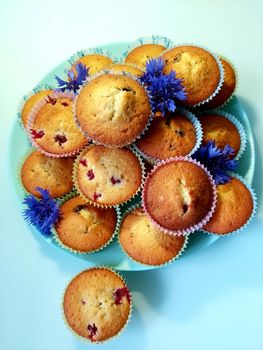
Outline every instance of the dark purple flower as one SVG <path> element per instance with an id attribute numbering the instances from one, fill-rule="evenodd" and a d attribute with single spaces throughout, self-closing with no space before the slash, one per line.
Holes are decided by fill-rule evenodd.
<path id="1" fill-rule="evenodd" d="M 230 178 L 227 172 L 230 171 L 234 171 L 238 164 L 238 160 L 232 159 L 234 154 L 234 149 L 227 145 L 221 150 L 215 145 L 215 141 L 209 140 L 207 144 L 200 147 L 195 153 L 192 157 L 201 163 L 209 170 L 215 181 L 216 185 L 225 183 L 229 182 Z"/>
<path id="2" fill-rule="evenodd" d="M 89 68 L 85 67 L 87 66 L 81 63 L 77 63 L 75 66 L 76 74 L 72 69 L 68 71 L 67 75 L 68 77 L 68 81 L 65 81 L 57 76 L 54 77 L 57 81 L 59 88 L 56 89 L 56 91 L 60 91 L 65 92 L 63 91 L 68 90 L 76 92 L 86 79 L 88 75 Z"/>

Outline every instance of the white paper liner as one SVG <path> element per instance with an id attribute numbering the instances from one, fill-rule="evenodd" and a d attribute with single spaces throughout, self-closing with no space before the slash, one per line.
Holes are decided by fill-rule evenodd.
<path id="1" fill-rule="evenodd" d="M 108 266 L 102 265 L 98 266 L 94 266 L 83 271 L 82 271 L 71 279 L 68 283 L 64 289 L 60 304 L 61 314 L 63 320 L 65 325 L 70 331 L 73 335 L 80 339 L 88 344 L 105 344 L 105 343 L 113 340 L 120 336 L 121 334 L 126 328 L 130 321 L 133 311 L 133 297 L 131 292 L 125 280 L 121 274 L 115 270 Z M 127 319 L 125 323 L 119 332 L 115 335 L 109 338 L 102 341 L 92 341 L 88 338 L 86 338 L 80 335 L 72 329 L 67 320 L 64 311 L 64 297 L 67 289 L 72 281 L 79 275 L 83 272 L 87 270 L 97 269 L 99 268 L 108 270 L 116 274 L 122 281 L 124 285 L 128 290 L 129 291 L 130 307 L 129 314 Z"/>
<path id="2" fill-rule="evenodd" d="M 140 193 L 145 181 L 146 173 L 145 169 L 145 165 L 142 158 L 135 150 L 130 147 L 126 147 L 136 156 L 140 164 L 141 170 L 141 179 L 142 177 L 141 183 L 136 192 L 127 200 L 121 203 L 119 203 L 115 205 L 108 205 L 95 202 L 85 196 L 85 195 L 81 190 L 78 184 L 78 172 L 79 162 L 81 158 L 88 150 L 94 146 L 95 145 L 91 144 L 82 149 L 82 150 L 75 160 L 73 168 L 73 183 L 76 190 L 81 197 L 89 203 L 97 207 L 103 208 L 120 207 L 128 203 Z"/>
<path id="3" fill-rule="evenodd" d="M 188 154 L 184 155 L 189 157 L 193 155 L 199 148 L 201 146 L 203 135 L 202 127 L 200 122 L 193 113 L 188 110 L 185 109 L 180 107 L 176 107 L 175 113 L 178 112 L 182 114 L 194 125 L 196 133 L 196 144 Z M 142 158 L 146 160 L 151 164 L 156 164 L 157 162 L 162 160 L 163 159 L 156 158 L 149 155 L 144 152 L 134 143 L 132 146 L 142 157 Z"/>
<path id="4" fill-rule="evenodd" d="M 120 231 L 122 222 L 126 216 L 134 210 L 138 208 L 142 208 L 142 203 L 138 203 L 131 206 L 126 210 L 125 210 L 121 216 L 121 221 L 119 227 L 118 238 L 118 242 L 120 247 L 124 254 L 128 256 L 131 260 L 141 265 L 146 266 L 152 266 L 156 268 L 160 268 L 169 265 L 179 258 L 183 253 L 186 249 L 188 244 L 189 239 L 188 235 L 184 236 L 184 243 L 182 247 L 178 253 L 174 257 L 167 261 L 161 264 L 147 264 L 135 259 L 126 252 L 120 241 Z"/>
<path id="5" fill-rule="evenodd" d="M 153 36 L 141 37 L 134 41 L 130 43 L 127 49 L 122 54 L 120 58 L 124 61 L 128 53 L 137 47 L 142 45 L 149 44 L 154 44 L 161 45 L 167 48 L 168 49 L 172 48 L 174 45 L 173 41 L 170 39 L 169 38 L 158 35 L 151 35 Z"/>
<path id="6" fill-rule="evenodd" d="M 55 88 L 48 84 L 40 84 L 38 85 L 37 85 L 20 99 L 17 110 L 17 120 L 20 127 L 24 130 L 26 129 L 22 121 L 22 111 L 24 106 L 28 99 L 37 93 L 44 90 L 54 90 Z"/>
<path id="7" fill-rule="evenodd" d="M 209 171 L 199 162 L 191 158 L 185 157 L 175 157 L 167 160 L 158 162 L 154 168 L 148 175 L 145 182 L 142 192 L 142 205 L 144 210 L 154 225 L 161 231 L 168 234 L 175 235 L 188 235 L 194 232 L 199 230 L 209 221 L 213 214 L 216 206 L 217 199 L 217 195 L 216 186 L 214 181 Z M 177 161 L 183 161 L 195 164 L 201 168 L 205 171 L 207 175 L 212 187 L 213 195 L 211 207 L 207 214 L 200 222 L 196 224 L 181 230 L 174 230 L 166 228 L 162 226 L 155 220 L 151 216 L 147 209 L 145 201 L 145 188 L 149 179 L 149 178 L 154 171 L 161 166 L 173 162 Z"/>
<path id="8" fill-rule="evenodd" d="M 243 154 L 246 148 L 247 144 L 247 137 L 246 132 L 243 125 L 242 124 L 235 116 L 223 110 L 216 108 L 218 109 L 211 109 L 197 112 L 197 116 L 201 116 L 207 114 L 215 114 L 224 117 L 234 124 L 239 132 L 241 144 L 240 142 L 240 148 L 237 154 L 234 158 L 234 159 L 239 160 Z"/>
<path id="9" fill-rule="evenodd" d="M 209 235 L 218 236 L 218 237 L 231 236 L 244 230 L 251 222 L 254 218 L 257 210 L 257 197 L 255 193 L 253 188 L 251 186 L 244 178 L 237 174 L 231 173 L 231 176 L 241 181 L 246 187 L 249 191 L 252 197 L 253 203 L 253 209 L 250 217 L 246 223 L 238 229 L 225 234 L 220 234 L 207 231 L 205 229 L 201 229 L 201 231 Z"/>
<path id="10" fill-rule="evenodd" d="M 197 103 L 193 105 L 187 106 L 189 108 L 193 108 L 198 107 L 208 102 L 213 99 L 213 97 L 217 95 L 219 92 L 223 84 L 224 80 L 224 71 L 223 66 L 218 56 L 206 47 L 202 45 L 191 43 L 181 43 L 173 46 L 173 48 L 183 46 L 192 46 L 200 48 L 205 50 L 211 54 L 217 62 L 220 73 L 220 77 L 218 85 L 214 92 L 206 99 Z M 162 54 L 162 56 L 167 52 L 171 50 L 169 49 L 167 50 L 165 50 Z"/>
<path id="11" fill-rule="evenodd" d="M 142 136 L 147 131 L 150 124 L 154 116 L 152 109 L 151 97 L 149 92 L 148 89 L 145 84 L 141 83 L 138 78 L 138 77 L 132 75 L 128 73 L 122 72 L 116 73 L 115 71 L 109 70 L 101 70 L 101 71 L 93 75 L 88 77 L 86 80 L 78 90 L 75 97 L 73 105 L 73 110 L 75 121 L 77 125 L 84 134 L 86 138 L 92 140 L 93 143 L 98 145 L 102 145 L 106 147 L 115 148 L 119 148 L 131 145 L 134 142 Z M 93 80 L 101 76 L 106 74 L 119 75 L 127 76 L 136 81 L 143 87 L 147 94 L 149 100 L 151 113 L 147 122 L 141 132 L 133 138 L 122 144 L 118 145 L 111 145 L 95 140 L 89 135 L 87 131 L 83 130 L 78 120 L 76 110 L 76 104 L 78 96 L 83 88 L 89 83 Z"/>
<path id="12" fill-rule="evenodd" d="M 119 230 L 119 227 L 121 218 L 121 214 L 120 210 L 118 206 L 117 206 L 113 209 L 115 209 L 117 219 L 115 229 L 112 235 L 108 241 L 104 244 L 96 249 L 85 252 L 76 250 L 64 244 L 60 239 L 57 233 L 56 229 L 54 225 L 52 226 L 51 231 L 53 235 L 53 237 L 57 244 L 64 249 L 69 251 L 72 253 L 82 255 L 92 254 L 93 253 L 98 252 L 107 247 L 113 240 L 116 236 Z M 80 195 L 75 191 L 71 191 L 71 192 L 64 196 L 60 198 L 59 204 L 59 208 L 69 200 Z"/>
<path id="13" fill-rule="evenodd" d="M 26 128 L 27 134 L 33 147 L 34 147 L 47 157 L 53 157 L 57 158 L 64 157 L 71 157 L 77 154 L 82 149 L 84 145 L 81 146 L 71 152 L 66 152 L 62 154 L 51 153 L 43 149 L 35 140 L 32 134 L 31 130 L 33 127 L 35 119 L 38 113 L 45 104 L 47 103 L 45 98 L 44 98 L 35 105 L 34 106 L 30 112 L 28 122 Z M 54 91 L 50 96 L 53 98 L 61 98 L 63 97 L 68 98 L 73 100 L 75 95 L 74 92 L 70 91 L 66 92 L 62 92 Z"/>

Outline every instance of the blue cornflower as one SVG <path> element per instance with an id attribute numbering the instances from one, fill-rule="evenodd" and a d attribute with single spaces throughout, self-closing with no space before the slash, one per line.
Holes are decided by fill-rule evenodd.
<path id="1" fill-rule="evenodd" d="M 40 188 L 41 187 L 36 187 L 36 190 L 40 193 L 42 198 L 38 199 L 32 195 L 25 197 L 23 203 L 28 207 L 23 210 L 23 214 L 26 220 L 30 224 L 34 226 L 44 235 L 51 235 L 51 226 L 58 220 L 59 216 L 59 208 L 56 202 L 50 195 L 48 190 Z"/>
<path id="2" fill-rule="evenodd" d="M 200 147 L 195 153 L 192 157 L 201 163 L 209 170 L 215 181 L 216 185 L 226 183 L 230 181 L 230 176 L 226 173 L 229 171 L 234 171 L 238 165 L 238 161 L 232 158 L 234 154 L 234 149 L 227 145 L 222 149 L 216 148 L 215 141 L 209 140 L 207 144 Z"/>
<path id="3" fill-rule="evenodd" d="M 77 63 L 75 66 L 76 72 L 75 74 L 73 70 L 72 69 L 68 71 L 67 75 L 68 77 L 68 81 L 63 80 L 57 76 L 55 76 L 55 80 L 56 79 L 59 86 L 60 87 L 55 90 L 65 92 L 63 91 L 68 90 L 76 92 L 86 79 L 88 75 L 89 68 L 85 67 L 87 66 L 81 63 Z"/>

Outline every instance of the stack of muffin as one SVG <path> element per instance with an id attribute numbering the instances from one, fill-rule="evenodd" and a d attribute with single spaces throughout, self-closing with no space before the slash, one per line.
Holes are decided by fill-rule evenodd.
<path id="1" fill-rule="evenodd" d="M 223 106 L 232 97 L 237 84 L 235 70 L 230 62 L 199 46 L 183 45 L 168 48 L 159 43 L 142 44 L 131 48 L 123 62 L 114 62 L 103 54 L 91 53 L 79 56 L 70 69 L 76 75 L 76 64 L 81 63 L 89 67 L 89 77 L 75 94 L 69 91 L 59 92 L 51 89 L 38 91 L 25 102 L 21 114 L 21 120 L 35 150 L 26 157 L 21 169 L 22 183 L 26 191 L 39 198 L 36 186 L 47 189 L 53 198 L 61 199 L 60 217 L 53 230 L 55 240 L 66 249 L 76 253 L 92 253 L 102 249 L 110 243 L 115 234 L 119 234 L 119 242 L 123 250 L 131 259 L 146 265 L 160 266 L 172 261 L 185 250 L 188 235 L 203 230 L 212 234 L 227 235 L 243 228 L 252 216 L 255 209 L 255 198 L 252 190 L 241 177 L 233 175 L 228 183 L 217 185 L 209 172 L 203 165 L 191 158 L 192 154 L 212 139 L 220 150 L 228 144 L 234 149 L 234 157 L 239 158 L 245 149 L 245 130 L 236 118 L 221 110 L 207 109 Z M 110 271 L 104 268 L 99 272 L 95 269 L 83 274 L 70 284 L 65 294 L 64 305 L 66 319 L 76 333 L 95 342 L 103 341 L 119 333 L 129 317 L 130 298 L 125 291 L 126 286 Z M 165 63 L 164 74 L 175 71 L 177 78 L 181 78 L 187 97 L 183 102 L 176 101 L 179 106 L 175 111 L 164 116 L 152 112 L 151 97 L 146 88 L 138 79 L 145 69 L 147 60 L 161 56 Z M 125 302 L 118 326 L 109 328 L 100 314 L 109 315 L 109 322 L 112 314 L 110 310 L 118 308 L 118 303 L 109 300 L 120 289 L 120 301 L 124 298 Z M 99 273 L 105 282 L 105 287 L 112 289 L 105 298 L 105 290 L 92 292 Z M 88 294 L 84 291 L 85 285 L 91 290 Z M 72 308 L 79 311 L 74 315 Z M 121 285 L 115 288 L 116 283 Z"/>

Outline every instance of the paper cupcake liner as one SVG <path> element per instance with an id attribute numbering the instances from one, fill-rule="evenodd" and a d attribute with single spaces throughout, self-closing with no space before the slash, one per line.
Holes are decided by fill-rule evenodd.
<path id="1" fill-rule="evenodd" d="M 114 205 L 108 205 L 95 202 L 94 202 L 85 196 L 85 195 L 80 188 L 78 184 L 78 180 L 77 179 L 79 162 L 82 156 L 86 153 L 88 149 L 92 148 L 95 145 L 91 144 L 83 148 L 83 149 L 75 160 L 73 168 L 73 183 L 79 195 L 85 200 L 89 203 L 97 207 L 103 208 L 107 208 L 118 207 L 120 208 L 128 203 L 139 194 L 144 184 L 145 178 L 145 166 L 143 161 L 140 155 L 134 150 L 130 147 L 126 147 L 136 156 L 140 164 L 141 169 L 142 179 L 141 183 L 136 192 L 127 200 L 121 203 Z"/>
<path id="2" fill-rule="evenodd" d="M 108 266 L 102 265 L 98 266 L 94 266 L 90 268 L 86 269 L 75 276 L 69 281 L 64 289 L 60 303 L 61 315 L 65 325 L 69 330 L 71 334 L 75 336 L 88 344 L 103 344 L 113 340 L 119 337 L 121 334 L 126 328 L 130 322 L 131 317 L 133 312 L 133 297 L 131 292 L 125 280 L 122 275 L 115 270 Z M 74 279 L 75 278 L 83 272 L 88 270 L 97 269 L 95 268 L 105 269 L 110 271 L 116 274 L 122 281 L 129 292 L 130 304 L 130 308 L 128 317 L 125 323 L 118 333 L 115 335 L 105 340 L 101 341 L 92 341 L 88 338 L 86 338 L 80 335 L 75 331 L 72 329 L 67 320 L 64 311 L 64 299 L 66 291 L 70 284 Z"/>
<path id="3" fill-rule="evenodd" d="M 240 144 L 240 148 L 237 154 L 234 158 L 234 159 L 239 160 L 243 154 L 246 148 L 247 142 L 247 136 L 244 127 L 240 121 L 233 115 L 218 108 L 214 109 L 209 109 L 202 111 L 197 112 L 197 116 L 208 114 L 216 114 L 226 118 L 227 119 L 235 125 L 239 133 L 241 142 Z"/>
<path id="4" fill-rule="evenodd" d="M 257 210 L 257 197 L 255 193 L 253 188 L 251 186 L 244 178 L 237 174 L 231 173 L 231 176 L 234 177 L 239 180 L 246 186 L 250 193 L 252 197 L 253 203 L 253 209 L 250 217 L 246 223 L 238 229 L 230 232 L 226 234 L 220 234 L 207 231 L 205 229 L 201 229 L 201 231 L 209 235 L 218 236 L 218 237 L 233 236 L 233 235 L 242 231 L 249 225 L 254 218 Z"/>
<path id="5" fill-rule="evenodd" d="M 180 236 L 181 235 L 188 235 L 194 232 L 199 230 L 209 221 L 213 214 L 216 206 L 217 199 L 217 195 L 216 186 L 214 181 L 209 171 L 199 162 L 191 158 L 185 157 L 174 157 L 167 160 L 158 162 L 154 168 L 151 173 L 149 173 L 145 181 L 145 184 L 142 191 L 142 205 L 144 210 L 154 225 L 161 231 L 168 234 Z M 203 169 L 206 173 L 212 186 L 213 194 L 212 202 L 211 207 L 207 214 L 200 222 L 196 224 L 181 230 L 174 230 L 166 228 L 160 225 L 156 220 L 152 218 L 150 213 L 148 211 L 145 202 L 145 187 L 149 178 L 155 170 L 161 166 L 173 162 L 177 161 L 185 161 L 196 165 Z"/>
<path id="6" fill-rule="evenodd" d="M 201 145 L 202 141 L 203 133 L 200 121 L 199 121 L 193 113 L 183 108 L 179 107 L 177 107 L 175 112 L 179 112 L 183 114 L 187 119 L 191 121 L 195 128 L 196 134 L 196 143 L 195 145 L 189 153 L 183 156 L 191 157 L 189 156 L 191 156 L 198 150 Z M 150 164 L 154 164 L 153 165 L 162 160 L 163 159 L 156 158 L 149 155 L 144 152 L 135 144 L 131 146 L 141 155 L 143 159 L 147 160 Z"/>
<path id="7" fill-rule="evenodd" d="M 144 135 L 152 121 L 154 114 L 152 110 L 152 101 L 150 93 L 146 85 L 139 81 L 138 77 L 132 75 L 128 73 L 122 72 L 116 73 L 115 71 L 111 70 L 107 70 L 105 69 L 87 78 L 85 82 L 83 84 L 78 90 L 76 94 L 73 106 L 73 112 L 75 121 L 77 125 L 82 132 L 86 137 L 87 139 L 92 140 L 93 144 L 100 145 L 111 148 L 120 148 L 131 145 L 133 143 L 137 140 L 143 135 Z M 89 83 L 100 76 L 105 75 L 105 74 L 122 75 L 127 76 L 138 82 L 144 89 L 146 92 L 149 99 L 150 106 L 151 112 L 150 116 L 147 122 L 141 132 L 133 138 L 122 144 L 117 146 L 116 145 L 112 145 L 94 140 L 85 130 L 83 130 L 78 120 L 76 110 L 76 104 L 78 96 L 83 88 Z"/>
<path id="8" fill-rule="evenodd" d="M 219 58 L 216 54 L 211 51 L 206 47 L 202 45 L 197 45 L 193 43 L 181 43 L 173 46 L 173 48 L 183 46 L 191 46 L 198 47 L 205 50 L 211 54 L 217 62 L 220 73 L 220 77 L 218 85 L 214 92 L 206 99 L 193 105 L 187 107 L 189 108 L 193 108 L 201 106 L 210 101 L 218 94 L 222 87 L 224 80 L 224 71 L 223 66 Z M 165 50 L 162 54 L 162 56 L 168 51 L 171 49 L 167 49 L 169 50 Z"/>
<path id="9" fill-rule="evenodd" d="M 114 74 L 126 75 L 130 75 L 133 79 L 133 77 L 137 77 L 138 78 L 140 76 L 133 75 L 130 73 L 128 73 L 123 70 L 114 70 L 113 67 L 115 65 L 121 64 L 122 65 L 139 69 L 142 73 L 143 75 L 143 71 L 141 67 L 133 63 L 126 63 L 121 61 L 119 62 L 114 62 L 110 67 L 109 65 L 108 69 L 104 69 L 103 71 L 107 71 L 114 72 Z M 141 82 L 140 83 L 141 85 Z"/>
<path id="10" fill-rule="evenodd" d="M 40 84 L 38 85 L 37 85 L 31 90 L 21 98 L 18 104 L 17 111 L 17 120 L 20 127 L 24 130 L 26 130 L 26 128 L 23 123 L 22 120 L 22 111 L 25 104 L 30 97 L 39 92 L 43 90 L 50 90 L 48 89 L 54 90 L 55 88 L 48 84 Z"/>
<path id="11" fill-rule="evenodd" d="M 51 230 L 53 235 L 53 237 L 57 244 L 62 248 L 71 252 L 72 253 L 82 255 L 90 254 L 101 251 L 102 250 L 108 246 L 113 240 L 116 236 L 119 230 L 119 228 L 121 217 L 121 213 L 119 207 L 114 207 L 115 210 L 117 218 L 115 229 L 112 235 L 108 241 L 104 244 L 96 249 L 85 252 L 76 250 L 64 244 L 60 239 L 57 233 L 55 226 L 53 226 Z M 66 195 L 62 197 L 60 197 L 59 205 L 60 207 L 64 204 L 69 200 L 79 195 L 76 191 L 72 191 Z"/>
<path id="12" fill-rule="evenodd" d="M 96 48 L 92 48 L 80 50 L 73 54 L 68 60 L 68 62 L 70 65 L 71 66 L 82 57 L 87 55 L 96 54 L 105 56 L 109 58 L 114 62 L 117 62 L 117 60 L 115 56 L 113 56 L 110 50 L 104 50 L 103 48 L 99 47 L 94 47 Z"/>
<path id="13" fill-rule="evenodd" d="M 185 240 L 183 245 L 179 252 L 174 257 L 167 261 L 161 264 L 147 264 L 135 259 L 126 252 L 120 241 L 120 231 L 122 222 L 126 216 L 134 210 L 142 207 L 142 203 L 139 203 L 132 205 L 122 213 L 119 227 L 118 238 L 118 242 L 121 249 L 126 256 L 134 262 L 144 266 L 151 266 L 157 268 L 165 267 L 165 266 L 169 265 L 179 258 L 183 253 L 185 251 L 188 244 L 189 239 L 188 235 L 184 236 Z"/>
<path id="14" fill-rule="evenodd" d="M 167 48 L 168 49 L 172 48 L 174 45 L 174 43 L 169 38 L 157 35 L 151 35 L 153 36 L 145 37 L 141 37 L 131 43 L 128 47 L 122 54 L 120 58 L 123 62 L 124 61 L 128 53 L 137 47 L 142 45 L 149 44 L 154 44 L 161 45 Z"/>
<path id="15" fill-rule="evenodd" d="M 44 98 L 35 105 L 34 106 L 31 111 L 29 115 L 28 124 L 27 122 L 26 130 L 31 143 L 33 147 L 34 147 L 43 154 L 48 157 L 53 157 L 57 158 L 64 157 L 70 157 L 74 156 L 79 153 L 83 146 L 79 147 L 73 151 L 71 152 L 66 152 L 62 154 L 51 153 L 43 149 L 35 140 L 32 134 L 31 130 L 33 127 L 34 122 L 37 115 L 40 110 L 46 103 L 46 99 Z M 74 92 L 62 92 L 54 91 L 51 95 L 52 98 L 59 98 L 63 97 L 67 98 L 74 99 Z"/>

